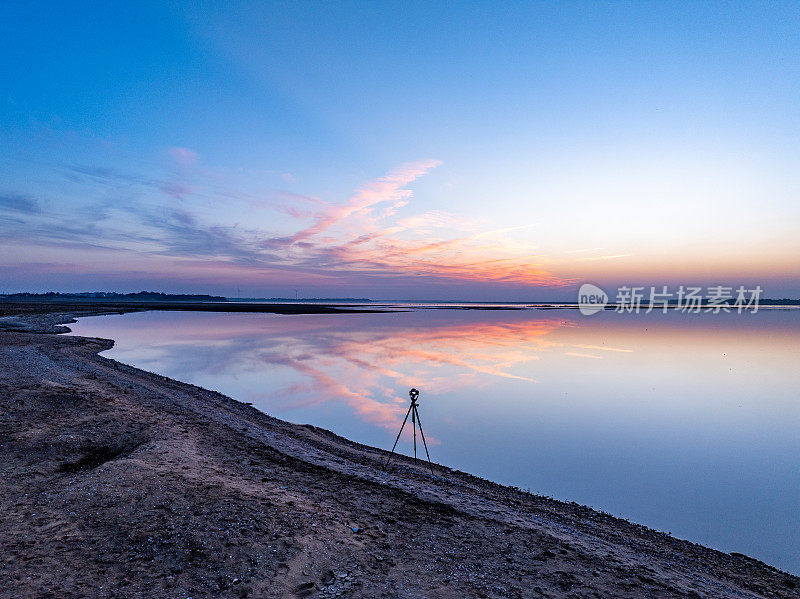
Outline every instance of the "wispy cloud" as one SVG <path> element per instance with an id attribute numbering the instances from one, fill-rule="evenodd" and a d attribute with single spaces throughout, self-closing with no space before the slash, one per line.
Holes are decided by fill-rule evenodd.
<path id="1" fill-rule="evenodd" d="M 40 212 L 40 207 L 38 202 L 34 199 L 28 196 L 21 194 L 0 194 L 0 210 L 6 210 L 28 214 L 35 214 Z"/>
<path id="2" fill-rule="evenodd" d="M 183 199 L 192 193 L 192 188 L 176 181 L 165 181 L 159 188 L 167 195 L 176 199 Z"/>
<path id="3" fill-rule="evenodd" d="M 290 239 L 291 244 L 320 234 L 340 222 L 360 213 L 366 214 L 369 210 L 379 204 L 386 202 L 391 202 L 395 205 L 404 202 L 412 196 L 412 192 L 404 187 L 433 168 L 440 165 L 440 161 L 432 160 L 406 164 L 385 176 L 366 184 L 345 204 L 328 206 L 314 216 L 314 224 L 295 233 Z"/>
<path id="4" fill-rule="evenodd" d="M 619 348 L 604 346 L 593 345 L 581 344 L 576 344 L 573 346 L 578 348 L 595 350 L 606 351 L 618 352 L 625 353 L 633 353 L 633 350 L 624 348 Z"/>
<path id="5" fill-rule="evenodd" d="M 209 274 L 219 272 L 218 266 L 229 264 L 277 282 L 301 275 L 375 284 L 385 280 L 485 282 L 559 286 L 572 282 L 552 274 L 536 245 L 524 240 L 524 226 L 498 229 L 445 211 L 414 212 L 412 184 L 440 164 L 436 159 L 404 164 L 387 174 L 362 185 L 345 202 L 329 203 L 314 197 L 280 191 L 272 193 L 268 200 L 253 194 L 215 188 L 204 188 L 201 199 L 188 181 L 151 178 L 100 167 L 70 166 L 70 179 L 97 188 L 96 198 L 78 210 L 38 213 L 38 204 L 21 194 L 0 195 L 0 206 L 24 215 L 23 221 L 11 222 L 0 238 L 53 247 L 103 247 L 144 256 L 207 262 Z M 202 207 L 218 201 L 231 203 L 259 218 L 248 218 L 245 223 L 222 222 Z M 282 234 L 263 229 L 267 214 L 283 214 Z M 179 163 L 190 165 L 198 157 L 186 148 L 174 148 L 169 152 Z"/>
<path id="6" fill-rule="evenodd" d="M 582 253 L 595 251 L 599 251 L 603 249 L 602 247 L 597 247 L 593 248 L 587 248 L 571 250 L 570 250 L 565 253 L 571 254 L 578 253 Z"/>
<path id="7" fill-rule="evenodd" d="M 137 185 L 142 185 L 146 186 L 159 184 L 157 182 L 147 177 L 113 168 L 98 166 L 73 164 L 66 167 L 66 179 L 80 183 L 93 183 L 115 187 Z"/>
<path id="8" fill-rule="evenodd" d="M 526 228 L 484 229 L 479 223 L 441 211 L 431 211 L 399 217 L 397 211 L 410 203 L 414 195 L 407 186 L 439 164 L 438 160 L 430 160 L 404 165 L 385 176 L 365 184 L 344 204 L 324 205 L 311 214 L 298 212 L 297 218 L 310 218 L 314 221 L 293 234 L 266 239 L 264 248 L 283 251 L 286 262 L 299 267 L 319 267 L 334 271 L 393 277 L 418 277 L 470 281 L 489 281 L 536 285 L 561 285 L 569 283 L 552 273 L 544 266 L 545 258 L 539 254 L 535 245 L 514 241 L 510 234 Z"/>

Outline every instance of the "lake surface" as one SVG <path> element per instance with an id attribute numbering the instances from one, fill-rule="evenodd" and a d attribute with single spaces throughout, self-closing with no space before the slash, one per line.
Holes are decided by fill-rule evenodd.
<path id="1" fill-rule="evenodd" d="M 83 318 L 72 327 L 74 334 L 115 339 L 116 346 L 103 354 L 137 367 L 222 392 L 280 418 L 327 428 L 355 441 L 390 449 L 408 407 L 408 388 L 421 390 L 419 410 L 433 461 L 562 500 L 572 500 L 725 551 L 739 551 L 791 572 L 800 572 L 800 310 L 761 310 L 756 314 L 621 314 L 605 312 L 586 317 L 573 310 L 524 310 L 508 311 L 417 309 L 412 311 L 377 314 L 296 315 L 153 312 Z M 405 455 L 411 453 L 410 435 L 397 446 Z"/>

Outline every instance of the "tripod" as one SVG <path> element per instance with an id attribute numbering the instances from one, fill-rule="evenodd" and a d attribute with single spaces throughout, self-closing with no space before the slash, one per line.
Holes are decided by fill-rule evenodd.
<path id="1" fill-rule="evenodd" d="M 413 437 L 414 457 L 416 460 L 416 428 L 418 425 L 425 450 L 431 473 L 433 476 L 433 471 L 422 427 L 417 408 L 418 405 L 417 400 L 419 393 L 418 389 L 412 388 L 409 392 L 411 403 L 408 410 L 387 461 L 385 467 L 388 467 L 390 461 L 394 453 L 395 449 L 409 416 L 411 414 Z"/>

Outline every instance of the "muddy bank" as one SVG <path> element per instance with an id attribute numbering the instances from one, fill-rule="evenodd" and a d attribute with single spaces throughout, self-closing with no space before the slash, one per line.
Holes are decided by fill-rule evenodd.
<path id="1" fill-rule="evenodd" d="M 325 430 L 283 422 L 217 393 L 134 369 L 97 355 L 113 342 L 53 334 L 71 317 L 42 311 L 0 320 L 0 582 L 1 597 L 563 597 L 800 597 L 800 580 L 742 555 L 720 553 L 577 505 L 553 501 L 436 466 L 433 477 L 422 464 L 402 456 L 388 473 L 380 469 L 387 453 L 347 441 Z"/>

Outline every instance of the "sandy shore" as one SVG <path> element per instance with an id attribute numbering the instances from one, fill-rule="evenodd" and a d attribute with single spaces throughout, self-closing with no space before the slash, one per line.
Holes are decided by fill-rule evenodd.
<path id="1" fill-rule="evenodd" d="M 436 466 L 433 478 L 421 463 L 402 457 L 388 473 L 380 469 L 387 453 L 350 442 L 322 429 L 285 423 L 217 393 L 149 373 L 98 356 L 112 341 L 53 334 L 72 314 L 46 314 L 54 307 L 28 310 L 25 316 L 0 320 L 0 597 L 453 597 L 800 597 L 800 579 L 742 555 L 717 552 L 577 505 L 553 501 Z M 94 305 L 72 313 L 99 311 Z"/>

